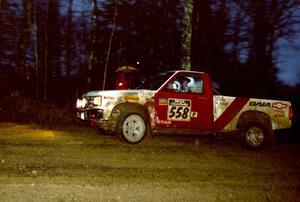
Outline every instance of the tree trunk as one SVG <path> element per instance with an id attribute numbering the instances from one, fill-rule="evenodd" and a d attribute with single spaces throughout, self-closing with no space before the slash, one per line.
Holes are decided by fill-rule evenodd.
<path id="1" fill-rule="evenodd" d="M 33 28 L 32 32 L 34 44 L 34 50 L 35 68 L 36 73 L 35 80 L 36 78 L 35 90 L 35 94 L 36 98 L 39 98 L 40 96 L 40 77 L 39 57 L 38 46 L 38 29 L 37 20 L 36 5 L 33 5 Z"/>
<path id="2" fill-rule="evenodd" d="M 72 55 L 73 49 L 72 51 L 73 35 L 73 27 L 72 20 L 73 16 L 72 12 L 73 0 L 68 0 L 68 12 L 67 23 L 67 27 L 65 41 L 65 46 L 66 54 L 65 61 L 66 75 L 66 79 L 68 83 L 68 81 L 70 76 L 71 66 Z"/>
<path id="3" fill-rule="evenodd" d="M 91 85 L 91 78 L 90 73 L 92 70 L 95 63 L 95 50 L 96 40 L 97 22 L 97 0 L 93 0 L 92 3 L 93 10 L 93 14 L 92 21 L 93 19 L 92 29 L 91 38 L 89 54 L 88 62 L 87 85 L 87 89 L 89 89 Z"/>
<path id="4" fill-rule="evenodd" d="M 22 1 L 23 7 L 23 11 L 22 22 L 20 28 L 20 36 L 18 42 L 18 52 L 16 60 L 16 69 L 21 79 L 22 78 L 23 79 L 25 74 L 26 68 L 25 70 L 26 62 L 26 54 L 27 52 L 30 39 L 30 30 L 32 23 L 31 15 L 32 9 L 32 5 L 31 1 L 25 0 Z"/>
<path id="5" fill-rule="evenodd" d="M 47 101 L 48 97 L 47 95 L 48 93 L 47 89 L 48 91 L 47 85 L 48 87 L 48 50 L 49 46 L 48 39 L 48 30 L 49 32 L 48 26 L 49 10 L 49 1 L 48 3 L 48 7 L 46 13 L 47 11 L 46 16 L 46 23 L 45 40 L 45 44 L 44 61 L 45 59 L 44 64 L 44 83 L 43 87 L 44 93 L 44 100 Z"/>
<path id="6" fill-rule="evenodd" d="M 184 10 L 183 25 L 182 44 L 182 54 L 181 65 L 182 69 L 189 70 L 191 70 L 191 47 L 192 27 L 192 22 L 193 4 L 193 0 L 186 0 Z"/>
<path id="7" fill-rule="evenodd" d="M 63 97 L 67 99 L 67 103 L 69 103 L 71 98 L 71 86 L 72 84 L 71 77 L 70 73 L 72 68 L 72 62 L 71 62 L 74 56 L 75 56 L 74 51 L 73 28 L 73 15 L 72 10 L 73 4 L 73 0 L 68 0 L 68 12 L 66 28 L 65 37 L 65 43 L 64 41 L 65 47 L 65 59 L 64 65 L 65 63 L 66 78 L 64 82 L 64 90 Z"/>
<path id="8" fill-rule="evenodd" d="M 115 9 L 113 21 L 113 26 L 112 31 L 110 37 L 109 44 L 106 57 L 105 64 L 104 74 L 103 81 L 102 90 L 106 89 L 105 88 L 106 83 L 107 71 L 109 60 L 111 49 L 112 40 L 114 35 L 115 29 L 115 25 L 117 16 L 118 8 L 118 1 L 116 0 L 115 3 Z"/>

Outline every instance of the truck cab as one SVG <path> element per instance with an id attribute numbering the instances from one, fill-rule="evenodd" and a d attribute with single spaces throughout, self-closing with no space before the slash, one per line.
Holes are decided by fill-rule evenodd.
<path id="1" fill-rule="evenodd" d="M 158 89 L 154 96 L 155 103 L 156 119 L 157 128 L 172 128 L 176 130 L 177 128 L 182 129 L 189 129 L 201 131 L 212 131 L 213 127 L 213 96 L 211 83 L 207 74 L 202 72 L 180 71 L 173 74 L 167 82 Z"/>

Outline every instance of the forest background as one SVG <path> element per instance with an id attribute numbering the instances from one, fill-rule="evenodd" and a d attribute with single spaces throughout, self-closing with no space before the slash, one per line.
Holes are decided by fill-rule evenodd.
<path id="1" fill-rule="evenodd" d="M 227 95 L 294 100 L 299 100 L 300 84 L 296 86 L 288 86 L 278 79 L 278 52 L 282 41 L 290 42 L 292 47 L 294 38 L 299 31 L 300 17 L 300 0 L 259 0 L 255 1 L 233 0 L 115 0 L 108 1 L 91 0 L 0 0 L 0 96 L 18 96 L 50 102 L 60 106 L 72 106 L 76 97 L 89 90 L 102 89 L 114 89 L 115 71 L 119 66 L 128 65 L 137 67 L 142 75 L 146 77 L 162 71 L 181 69 L 186 52 L 184 46 L 189 45 L 188 53 L 191 70 L 208 72 L 213 80 L 217 82 L 221 87 L 223 94 Z M 188 27 L 190 41 L 184 40 L 184 34 Z M 191 17 L 187 22 L 183 19 Z"/>

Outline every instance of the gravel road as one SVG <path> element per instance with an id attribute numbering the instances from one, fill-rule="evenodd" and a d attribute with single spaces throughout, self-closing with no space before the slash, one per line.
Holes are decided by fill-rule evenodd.
<path id="1" fill-rule="evenodd" d="M 103 134 L 95 129 L 82 126 L 72 126 L 45 128 L 34 125 L 25 125 L 10 123 L 0 123 L 0 201 L 133 201 L 290 201 L 300 201 L 300 145 L 291 143 L 280 144 L 267 147 L 260 151 L 254 152 L 243 149 L 234 139 L 226 137 L 200 137 L 158 136 L 135 145 L 129 145 L 113 136 Z"/>

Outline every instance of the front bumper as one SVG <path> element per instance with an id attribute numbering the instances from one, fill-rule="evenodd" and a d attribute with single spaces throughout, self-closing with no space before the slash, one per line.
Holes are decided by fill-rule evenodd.
<path id="1" fill-rule="evenodd" d="M 103 116 L 103 110 L 101 109 L 82 109 L 78 110 L 76 115 L 77 117 L 78 118 L 84 121 L 85 121 L 89 122 L 91 126 L 97 126 L 104 130 L 110 132 L 108 131 L 113 131 L 111 124 L 109 121 L 104 119 Z"/>
<path id="2" fill-rule="evenodd" d="M 102 118 L 103 120 L 103 110 L 101 109 L 85 109 L 83 110 L 78 110 L 76 115 L 78 116 L 76 117 L 82 120 L 89 121 L 99 122 Z"/>

